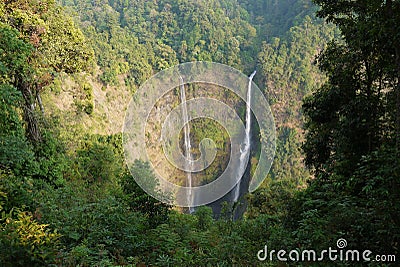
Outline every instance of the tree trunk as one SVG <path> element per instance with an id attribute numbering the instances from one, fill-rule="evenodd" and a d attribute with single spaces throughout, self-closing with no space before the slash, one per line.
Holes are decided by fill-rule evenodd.
<path id="1" fill-rule="evenodd" d="M 394 89 L 395 95 L 395 111 L 396 109 L 395 116 L 395 132 L 396 152 L 399 157 L 400 155 L 400 47 L 397 41 L 392 45 L 394 45 L 395 57 L 395 65 L 397 78 L 396 85 Z M 394 20 L 393 13 L 394 15 L 393 8 L 393 1 L 391 0 L 387 0 L 386 3 L 386 7 L 387 17 L 389 21 L 393 21 Z M 397 32 L 392 32 L 393 36 L 396 36 Z"/>
<path id="2" fill-rule="evenodd" d="M 27 129 L 28 139 L 34 142 L 35 143 L 39 142 L 41 140 L 37 117 L 36 118 L 35 112 L 33 109 L 27 106 L 24 106 L 24 120 L 26 121 L 27 125 Z"/>
<path id="3" fill-rule="evenodd" d="M 42 115 L 44 115 L 44 109 L 40 94 L 39 92 L 38 92 L 36 97 L 41 111 Z"/>
<path id="4" fill-rule="evenodd" d="M 398 78 L 397 85 L 395 91 L 396 89 L 396 148 L 398 156 L 400 156 L 400 69 L 398 72 Z"/>
<path id="5" fill-rule="evenodd" d="M 396 115 L 395 122 L 395 129 L 396 147 L 396 151 L 398 156 L 400 156 L 400 47 L 396 44 L 395 50 L 396 58 L 395 62 L 396 66 L 397 82 L 395 89 L 394 87 L 395 93 L 395 98 L 396 96 L 395 103 L 395 111 L 396 109 L 395 117 Z"/>
<path id="6" fill-rule="evenodd" d="M 26 84 L 23 84 L 21 90 L 22 88 L 23 95 L 25 102 L 23 110 L 24 112 L 24 119 L 26 123 L 27 131 L 27 135 L 28 139 L 35 143 L 39 142 L 41 139 L 40 131 L 39 129 L 38 120 L 35 111 L 35 98 L 28 84 L 24 83 Z"/>

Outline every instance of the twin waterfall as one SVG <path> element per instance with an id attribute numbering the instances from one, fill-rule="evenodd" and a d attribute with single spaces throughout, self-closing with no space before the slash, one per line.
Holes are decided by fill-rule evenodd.
<path id="1" fill-rule="evenodd" d="M 190 131 L 188 114 L 187 109 L 185 90 L 183 79 L 180 75 L 180 93 L 182 108 L 183 123 L 184 127 L 183 126 L 184 136 L 184 146 L 186 162 L 186 166 L 185 166 L 187 178 L 186 181 L 186 187 L 192 188 L 191 162 L 192 160 L 191 152 Z M 188 202 L 189 203 L 193 203 L 193 199 L 192 192 L 190 189 L 188 196 L 187 194 Z M 189 208 L 189 212 L 190 214 L 194 212 L 194 207 L 190 206 Z"/>
<path id="2" fill-rule="evenodd" d="M 246 121 L 245 134 L 245 138 L 243 146 L 241 146 L 240 150 L 241 154 L 240 155 L 240 159 L 239 168 L 237 173 L 240 174 L 244 174 L 248 162 L 245 161 L 249 152 L 250 152 L 250 140 L 251 118 L 251 85 L 254 75 L 255 77 L 256 71 L 254 71 L 249 77 L 247 96 L 246 105 Z M 235 187 L 234 192 L 233 202 L 237 202 L 239 200 L 240 194 L 240 189 L 241 181 L 242 177 L 239 177 L 239 180 Z"/>
<path id="3" fill-rule="evenodd" d="M 182 77 L 180 77 L 180 95 L 182 107 L 182 113 L 184 140 L 184 152 L 186 159 L 186 163 L 185 167 L 186 171 L 186 187 L 192 187 L 192 181 L 191 166 L 192 162 L 191 147 L 190 134 L 189 119 L 187 110 L 186 97 L 185 91 L 184 82 Z M 246 117 L 245 138 L 243 143 L 240 149 L 240 160 L 237 174 L 244 174 L 248 162 L 245 160 L 250 152 L 250 148 L 251 144 L 250 142 L 251 118 L 251 86 L 253 78 L 257 72 L 255 70 L 249 77 L 246 105 Z M 235 187 L 233 191 L 233 202 L 238 202 L 240 195 L 242 177 L 239 177 L 239 180 Z M 187 197 L 188 203 L 193 203 L 194 197 L 190 189 Z M 194 212 L 194 207 L 190 206 L 188 210 L 190 214 Z"/>

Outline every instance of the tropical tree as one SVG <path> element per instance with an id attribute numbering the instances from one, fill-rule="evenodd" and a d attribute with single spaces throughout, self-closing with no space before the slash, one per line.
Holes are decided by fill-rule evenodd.
<path id="1" fill-rule="evenodd" d="M 52 0 L 47 0 L 39 2 L 18 0 L 16 1 L 7 1 L 0 3 L 0 21 L 2 25 L 6 24 L 13 28 L 14 32 L 6 36 L 4 31 L 2 44 L 8 46 L 3 48 L 4 53 L 1 63 L 3 68 L 8 68 L 8 81 L 23 94 L 24 101 L 23 108 L 27 131 L 27 135 L 30 140 L 36 142 L 41 140 L 36 106 L 38 104 L 43 112 L 40 94 L 44 87 L 52 82 L 56 74 L 60 72 L 72 73 L 85 70 L 89 67 L 93 52 L 86 44 L 82 32 L 76 28 L 71 18 L 66 16 L 60 7 Z M 21 53 L 20 60 L 16 66 L 12 57 L 17 51 Z M 10 43 L 10 38 L 18 39 Z"/>

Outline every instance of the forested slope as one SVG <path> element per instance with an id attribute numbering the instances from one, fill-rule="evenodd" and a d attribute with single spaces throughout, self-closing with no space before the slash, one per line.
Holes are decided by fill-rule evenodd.
<path id="1" fill-rule="evenodd" d="M 399 236 L 399 165 L 400 124 L 399 57 L 400 7 L 398 1 L 333 1 L 315 0 L 319 7 L 306 0 L 255 0 L 247 1 L 225 0 L 198 1 L 184 0 L 154 0 L 148 1 L 98 0 L 90 1 L 17 0 L 0 2 L 0 266 L 281 266 L 277 261 L 258 261 L 257 252 L 267 244 L 270 249 L 321 250 L 336 246 L 338 238 L 345 238 L 349 249 L 371 250 L 374 254 L 397 255 Z M 256 82 L 269 100 L 276 122 L 278 136 L 276 157 L 270 173 L 260 189 L 247 196 L 248 207 L 243 220 L 232 221 L 232 206 L 227 203 L 217 221 L 208 207 L 198 208 L 193 215 L 184 214 L 177 209 L 158 202 L 140 189 L 125 166 L 120 132 L 127 103 L 141 84 L 157 72 L 182 62 L 196 60 L 213 61 L 230 65 L 248 74 L 257 69 Z M 133 175 L 154 179 L 149 163 L 137 161 L 132 171 Z M 366 265 L 366 262 L 333 262 L 326 258 L 322 265 Z M 253 150 L 250 162 L 257 162 L 257 149 Z M 201 123 L 195 126 L 216 135 L 211 128 L 203 129 Z M 314 266 L 312 261 L 304 264 Z"/>
<path id="2" fill-rule="evenodd" d="M 66 83 L 61 93 L 70 99 L 69 103 L 76 103 L 76 109 L 90 111 L 88 116 L 84 113 L 78 114 L 74 113 L 65 121 L 80 121 L 94 133 L 118 133 L 122 126 L 123 113 L 129 98 L 129 92 L 134 92 L 138 86 L 156 72 L 178 63 L 195 60 L 205 60 L 227 64 L 248 73 L 257 68 L 259 72 L 255 79 L 270 101 L 279 132 L 281 145 L 279 152 L 293 142 L 292 148 L 278 157 L 275 173 L 302 170 L 299 146 L 302 139 L 301 99 L 320 85 L 324 78 L 314 63 L 315 56 L 321 51 L 334 34 L 334 27 L 323 23 L 313 15 L 316 8 L 308 1 L 268 1 L 260 2 L 214 1 L 203 2 L 189 1 L 82 1 L 78 3 L 62 1 L 76 18 L 95 51 L 99 68 L 90 76 L 86 77 L 94 91 L 89 97 L 80 94 L 84 101 L 70 100 L 75 95 L 80 93 L 75 90 L 85 86 L 82 82 L 72 85 Z M 97 109 L 85 109 L 86 102 L 91 100 Z M 264 20 L 254 23 L 262 13 Z M 286 173 L 278 176 L 294 176 Z M 62 112 L 61 117 L 69 113 Z M 70 111 L 75 107 L 70 105 Z M 285 164 L 290 164 L 285 167 L 280 166 Z M 81 77 L 76 80 L 86 79 Z"/>

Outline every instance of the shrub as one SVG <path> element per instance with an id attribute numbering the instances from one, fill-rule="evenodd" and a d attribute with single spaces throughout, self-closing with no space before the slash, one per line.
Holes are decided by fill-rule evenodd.
<path id="1" fill-rule="evenodd" d="M 34 220 L 33 216 L 28 212 L 17 211 L 7 214 L 3 213 L 1 220 L 2 221 L 0 235 L 0 266 L 44 266 L 55 263 L 58 249 L 58 241 L 60 236 L 56 231 L 52 231 L 49 229 L 47 224 L 41 224 Z"/>

